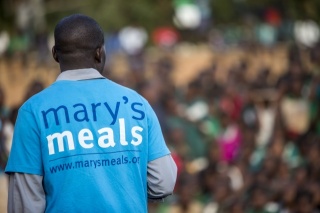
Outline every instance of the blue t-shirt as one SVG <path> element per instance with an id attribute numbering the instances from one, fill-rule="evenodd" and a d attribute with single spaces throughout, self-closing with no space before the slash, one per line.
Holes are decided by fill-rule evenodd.
<path id="1" fill-rule="evenodd" d="M 91 80 L 73 81 L 62 80 L 54 83 L 49 87 L 31 98 L 20 108 L 14 133 L 13 144 L 5 172 L 18 172 L 39 175 L 43 176 L 43 184 L 46 195 L 46 212 L 140 212 L 147 212 L 147 163 L 170 153 L 165 143 L 157 117 L 148 102 L 134 91 L 119 85 L 107 79 L 89 79 Z"/>

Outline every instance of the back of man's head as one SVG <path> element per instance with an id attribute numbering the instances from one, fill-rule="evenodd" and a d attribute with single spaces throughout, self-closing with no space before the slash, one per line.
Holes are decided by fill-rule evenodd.
<path id="1" fill-rule="evenodd" d="M 95 50 L 100 47 L 104 44 L 104 37 L 103 32 L 98 23 L 93 19 L 87 16 L 79 14 L 75 14 L 64 18 L 56 25 L 54 33 L 55 43 L 55 49 L 60 61 L 60 58 L 67 61 L 71 60 L 75 58 L 85 58 L 94 54 Z"/>

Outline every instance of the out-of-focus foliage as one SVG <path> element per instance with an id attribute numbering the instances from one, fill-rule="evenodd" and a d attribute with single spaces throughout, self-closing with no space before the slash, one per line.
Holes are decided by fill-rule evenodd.
<path id="1" fill-rule="evenodd" d="M 143 25 L 147 30 L 151 30 L 159 26 L 168 25 L 173 25 L 172 20 L 174 13 L 174 9 L 175 1 L 161 0 L 95 0 L 33 0 L 40 2 L 44 5 L 46 21 L 49 29 L 53 28 L 58 20 L 67 15 L 73 13 L 83 13 L 93 17 L 100 23 L 105 30 L 116 30 L 126 25 L 135 24 Z M 212 13 L 212 17 L 213 23 L 218 24 L 238 23 L 247 15 L 251 15 L 255 17 L 262 18 L 264 12 L 269 6 L 279 10 L 285 19 L 312 19 L 320 23 L 320 1 L 312 0 L 258 0 L 209 0 Z M 31 0 L 0 0 L 0 28 L 5 28 L 7 29 L 14 28 L 15 24 L 14 18 L 17 4 L 25 1 L 27 2 Z"/>
<path id="2" fill-rule="evenodd" d="M 113 1 L 115 0 L 95 0 L 77 1 L 73 1 L 74 5 L 73 3 L 67 3 L 75 6 L 70 7 L 68 11 L 64 10 L 55 12 L 53 8 L 58 4 L 64 5 L 66 1 L 47 1 L 48 19 L 48 23 L 50 26 L 52 22 L 56 21 L 67 14 L 74 13 L 82 13 L 90 16 L 97 20 L 101 24 L 104 29 L 109 30 L 116 30 L 126 25 L 131 24 L 143 24 L 146 28 L 153 26 L 160 25 L 167 21 L 170 21 L 171 11 L 171 4 L 170 2 L 138 0 L 129 1 L 121 0 Z"/>

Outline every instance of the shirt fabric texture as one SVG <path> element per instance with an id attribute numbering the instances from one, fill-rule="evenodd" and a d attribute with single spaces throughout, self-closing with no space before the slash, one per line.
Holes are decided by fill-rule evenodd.
<path id="1" fill-rule="evenodd" d="M 11 152 L 5 172 L 17 172 L 43 176 L 43 184 L 46 195 L 46 212 L 147 212 L 147 166 L 149 162 L 170 154 L 163 138 L 160 126 L 157 118 L 149 103 L 141 96 L 134 91 L 102 77 L 96 70 L 90 69 L 64 71 L 51 86 L 31 98 L 20 108 L 16 124 Z M 68 80 L 65 80 L 64 76 L 68 76 Z"/>

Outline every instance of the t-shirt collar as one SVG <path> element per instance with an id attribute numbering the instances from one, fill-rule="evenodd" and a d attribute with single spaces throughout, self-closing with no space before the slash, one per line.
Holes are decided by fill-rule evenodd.
<path id="1" fill-rule="evenodd" d="M 104 78 L 98 71 L 92 68 L 87 68 L 85 69 L 80 69 L 63 71 L 57 78 L 56 81 L 65 80 L 69 80 L 73 81 L 84 80 L 100 78 Z"/>

